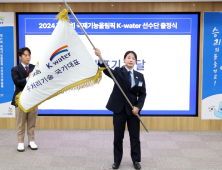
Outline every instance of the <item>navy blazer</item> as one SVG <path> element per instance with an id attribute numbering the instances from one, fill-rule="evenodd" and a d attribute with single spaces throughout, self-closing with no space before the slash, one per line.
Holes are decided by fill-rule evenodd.
<path id="1" fill-rule="evenodd" d="M 11 104 L 15 106 L 16 106 L 15 103 L 15 97 L 21 90 L 22 92 L 26 84 L 26 79 L 28 76 L 26 71 L 22 64 L 20 62 L 20 64 L 16 66 L 11 69 L 11 75 L 14 83 L 16 87 L 16 90 L 15 90 Z M 33 70 L 35 66 L 36 65 L 29 64 L 29 72 L 31 73 Z"/>
<path id="2" fill-rule="evenodd" d="M 135 86 L 130 89 L 129 88 L 129 81 L 128 72 L 124 66 L 122 67 L 116 67 L 114 70 L 110 69 L 115 78 L 130 101 L 132 105 L 138 107 L 141 111 L 146 97 L 146 89 L 145 80 L 143 74 L 138 72 L 134 70 L 134 74 Z M 125 105 L 128 116 L 129 115 L 133 115 L 131 106 L 129 104 L 116 84 L 115 84 L 113 88 L 113 90 L 106 106 L 107 109 L 114 112 L 114 113 L 118 113 L 122 111 L 122 110 Z M 107 69 L 106 68 L 103 72 L 109 77 L 111 78 L 111 77 Z M 97 63 L 101 67 L 105 67 L 104 64 Z M 139 86 L 139 82 L 142 82 L 142 86 Z"/>

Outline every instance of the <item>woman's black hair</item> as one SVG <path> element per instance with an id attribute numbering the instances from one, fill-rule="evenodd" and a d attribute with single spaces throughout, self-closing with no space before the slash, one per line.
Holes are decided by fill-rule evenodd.
<path id="1" fill-rule="evenodd" d="M 136 60 L 137 60 L 137 54 L 133 51 L 127 51 L 124 56 L 124 60 L 128 54 L 131 53 L 134 55 Z"/>
<path id="2" fill-rule="evenodd" d="M 18 50 L 18 55 L 19 57 L 23 55 L 26 50 L 28 51 L 31 56 L 31 51 L 28 47 L 24 47 Z"/>

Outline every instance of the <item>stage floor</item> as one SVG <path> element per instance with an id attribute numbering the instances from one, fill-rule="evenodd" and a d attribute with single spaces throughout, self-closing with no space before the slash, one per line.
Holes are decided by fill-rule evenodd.
<path id="1" fill-rule="evenodd" d="M 36 151 L 31 150 L 28 146 L 28 140 L 26 134 L 25 143 L 25 152 L 20 153 L 16 150 L 17 146 L 16 130 L 0 130 L 0 170 L 102 170 L 109 170 L 113 162 L 113 130 L 36 130 L 36 137 L 35 141 L 39 149 Z M 222 131 L 151 131 L 148 133 L 142 130 L 140 134 L 141 144 L 142 160 L 141 162 L 142 170 L 171 170 L 175 169 L 194 170 L 217 170 L 222 169 Z M 124 153 L 121 165 L 119 169 L 122 170 L 134 170 L 130 155 L 130 144 L 128 131 L 126 131 L 123 144 L 124 148 Z"/>

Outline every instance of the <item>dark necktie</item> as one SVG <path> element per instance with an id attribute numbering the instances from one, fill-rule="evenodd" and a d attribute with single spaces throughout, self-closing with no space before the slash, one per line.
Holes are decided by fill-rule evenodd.
<path id="1" fill-rule="evenodd" d="M 128 72 L 129 78 L 129 89 L 131 89 L 131 71 Z"/>
<path id="2" fill-rule="evenodd" d="M 29 71 L 27 66 L 25 67 L 26 69 L 27 75 L 29 75 Z"/>

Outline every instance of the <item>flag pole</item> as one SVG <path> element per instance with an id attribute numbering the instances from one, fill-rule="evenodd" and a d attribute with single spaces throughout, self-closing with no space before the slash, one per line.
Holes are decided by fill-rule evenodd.
<path id="1" fill-rule="evenodd" d="M 102 61 L 109 73 L 116 84 L 117 85 L 124 96 L 129 104 L 130 104 L 130 105 L 133 110 L 133 106 L 124 92 L 115 78 L 109 68 L 106 63 L 103 59 L 101 55 L 99 55 L 99 57 Z M 82 26 L 78 20 L 70 7 L 66 2 L 67 1 L 63 0 L 67 8 L 70 12 L 74 18 L 75 20 L 78 24 L 85 35 L 93 47 L 93 49 L 97 50 L 96 49 L 96 48 L 92 42 Z M 142 124 L 146 131 L 149 132 L 144 123 L 138 114 L 137 115 L 137 116 Z"/>

